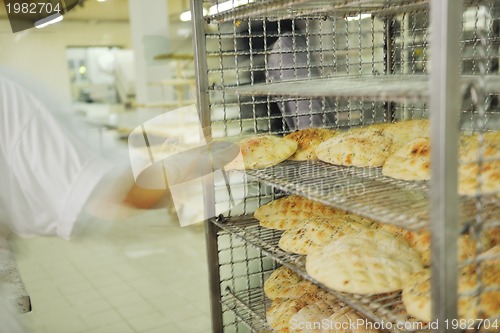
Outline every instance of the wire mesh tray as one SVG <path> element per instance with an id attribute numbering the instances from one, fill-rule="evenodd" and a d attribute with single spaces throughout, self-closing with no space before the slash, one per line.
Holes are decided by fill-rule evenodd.
<path id="1" fill-rule="evenodd" d="M 288 193 L 294 193 L 322 203 L 376 220 L 385 223 L 397 225 L 410 230 L 418 230 L 429 226 L 430 217 L 429 212 L 428 182 L 411 182 L 398 180 L 383 176 L 381 168 L 362 168 L 337 166 L 319 161 L 286 161 L 273 167 L 255 170 L 247 170 L 246 173 L 268 184 L 276 187 Z M 460 211 L 461 223 L 464 227 L 474 220 L 477 211 L 476 200 L 470 197 L 460 197 Z M 489 200 L 485 197 L 483 210 L 488 212 L 486 220 L 500 220 L 500 203 L 494 197 Z"/>
<path id="2" fill-rule="evenodd" d="M 289 253 L 282 250 L 277 246 L 282 232 L 274 230 L 260 227 L 258 221 L 252 217 L 247 216 L 225 218 L 221 217 L 210 221 L 222 229 L 239 237 L 250 244 L 261 250 L 269 257 L 282 265 L 286 266 L 291 269 L 304 278 L 316 284 L 356 310 L 368 318 L 378 323 L 390 323 L 385 327 L 390 327 L 392 332 L 425 332 L 426 328 L 425 324 L 414 320 L 407 314 L 401 299 L 401 293 L 397 292 L 377 295 L 363 295 L 344 293 L 331 290 L 308 275 L 305 268 L 305 256 Z M 404 330 L 398 329 L 398 327 L 404 327 Z M 412 326 L 415 329 L 407 329 Z"/>
<path id="3" fill-rule="evenodd" d="M 260 288 L 255 288 L 234 293 L 230 288 L 226 288 L 226 293 L 221 300 L 222 305 L 231 310 L 239 320 L 240 320 L 254 332 L 268 332 L 270 333 L 275 332 L 267 325 L 266 318 L 266 309 L 270 307 L 271 301 L 265 297 L 263 290 Z"/>
<path id="4" fill-rule="evenodd" d="M 355 100 L 388 101 L 402 102 L 406 101 L 419 102 L 425 102 L 429 100 L 429 75 L 380 75 L 376 76 L 366 75 L 364 76 L 356 76 L 287 81 L 275 83 L 262 83 L 251 85 L 245 85 L 225 87 L 216 87 L 216 89 L 222 90 L 226 93 L 247 96 L 276 96 L 321 98 L 326 96 L 330 97 L 349 98 Z M 484 88 L 486 93 L 500 93 L 500 75 L 491 75 L 480 78 L 484 81 Z M 465 92 L 476 78 L 472 76 L 463 76 L 461 80 L 462 84 L 462 92 Z"/>
<path id="5" fill-rule="evenodd" d="M 243 1 L 234 1 L 229 9 L 224 6 L 220 6 L 218 12 L 206 16 L 207 21 L 224 22 L 233 20 L 253 18 L 265 18 L 269 20 L 277 20 L 308 17 L 322 17 L 329 16 L 333 13 L 339 16 L 345 16 L 363 13 L 369 13 L 373 15 L 385 15 L 415 12 L 429 9 L 429 0 L 331 0 L 327 2 L 315 0 L 247 0 Z M 466 0 L 464 4 L 469 5 L 480 2 L 479 0 Z M 222 0 L 210 0 L 209 2 L 215 5 L 217 3 L 221 4 Z"/>
<path id="6" fill-rule="evenodd" d="M 235 6 L 227 9 L 221 6 L 218 13 L 212 14 L 205 17 L 210 21 L 223 22 L 238 19 L 259 18 L 264 17 L 275 20 L 302 17 L 319 16 L 326 16 L 334 12 L 338 15 L 345 15 L 357 13 L 385 14 L 388 12 L 395 11 L 399 13 L 404 12 L 427 9 L 428 5 L 428 0 L 332 0 L 328 2 L 313 0 L 251 0 L 247 1 L 241 1 L 239 7 L 237 1 Z"/>

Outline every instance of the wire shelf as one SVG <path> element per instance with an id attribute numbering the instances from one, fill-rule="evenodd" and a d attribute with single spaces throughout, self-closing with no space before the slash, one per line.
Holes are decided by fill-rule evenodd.
<path id="1" fill-rule="evenodd" d="M 275 332 L 267 325 L 266 318 L 266 309 L 270 307 L 272 302 L 266 298 L 262 289 L 260 288 L 255 288 L 234 293 L 230 288 L 226 288 L 226 295 L 222 297 L 221 304 L 229 309 L 253 332 Z"/>
<path id="2" fill-rule="evenodd" d="M 234 5 L 227 9 L 220 7 L 218 13 L 210 14 L 206 16 L 207 21 L 224 22 L 241 19 L 256 18 L 266 18 L 272 20 L 278 20 L 294 18 L 313 17 L 319 18 L 332 15 L 333 12 L 338 16 L 345 16 L 362 13 L 385 16 L 386 15 L 415 12 L 429 9 L 429 0 L 332 0 L 327 2 L 315 0 L 250 0 L 246 1 L 240 1 L 241 5 Z M 479 2 L 479 0 L 467 0 L 463 2 L 467 5 L 471 5 Z M 214 4 L 223 0 L 209 0 L 208 2 Z"/>
<path id="3" fill-rule="evenodd" d="M 327 78 L 266 83 L 225 87 L 218 86 L 214 88 L 230 94 L 249 96 L 278 96 L 319 98 L 327 96 L 333 97 L 348 98 L 355 100 L 388 101 L 403 102 L 407 101 L 416 102 L 426 102 L 429 97 L 429 75 L 397 75 L 375 76 L 367 75 L 365 76 L 358 76 Z M 484 78 L 486 93 L 500 93 L 500 76 L 492 75 Z M 463 76 L 461 92 L 465 92 L 475 79 L 473 76 Z"/>
<path id="4" fill-rule="evenodd" d="M 375 322 L 392 322 L 394 328 L 391 332 L 426 332 L 426 327 L 424 323 L 415 324 L 415 320 L 407 314 L 401 299 L 401 293 L 397 292 L 378 295 L 363 295 L 344 293 L 332 290 L 310 277 L 307 273 L 305 267 L 305 256 L 289 253 L 282 250 L 278 247 L 278 243 L 281 236 L 282 232 L 275 230 L 260 227 L 259 222 L 251 216 L 241 216 L 237 217 L 211 219 L 211 222 L 227 232 L 233 234 L 259 249 L 266 255 L 277 262 L 291 269 L 304 278 L 316 284 L 356 310 L 363 315 Z M 416 330 L 400 330 L 395 327 L 414 327 Z"/>
<path id="5" fill-rule="evenodd" d="M 408 12 L 426 9 L 429 1 L 423 0 L 333 0 L 328 2 L 313 0 L 263 0 L 251 1 L 247 4 L 232 7 L 226 10 L 222 10 L 218 13 L 207 15 L 206 19 L 210 21 L 223 22 L 232 20 L 264 17 L 276 20 L 301 17 L 320 17 L 330 15 L 333 11 L 338 15 L 346 15 L 356 13 L 370 13 L 376 15 L 388 14 L 393 11 L 400 13 L 404 10 Z"/>
<path id="6" fill-rule="evenodd" d="M 385 223 L 397 225 L 410 230 L 418 230 L 429 226 L 429 184 L 425 181 L 418 181 L 412 182 L 393 179 L 383 175 L 381 168 L 365 167 L 366 168 L 336 166 L 320 161 L 286 161 L 273 167 L 255 170 L 247 170 L 246 173 L 268 184 L 288 193 L 294 193 L 322 203 L 376 220 Z M 461 205 L 461 222 L 464 227 L 475 218 L 477 211 L 475 198 L 462 196 L 460 201 Z M 485 197 L 485 208 L 489 213 L 487 219 L 500 220 L 500 202 L 492 195 L 491 198 Z"/>

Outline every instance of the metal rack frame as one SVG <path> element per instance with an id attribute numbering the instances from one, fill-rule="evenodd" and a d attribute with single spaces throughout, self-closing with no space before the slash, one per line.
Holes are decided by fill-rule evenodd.
<path id="1" fill-rule="evenodd" d="M 245 125 L 250 124 L 254 133 L 261 131 L 276 134 L 287 133 L 283 119 L 281 129 L 271 129 L 271 122 L 281 118 L 270 113 L 270 103 L 320 103 L 321 109 L 309 111 L 309 116 L 324 116 L 330 112 L 347 113 L 347 121 L 335 120 L 336 129 L 365 123 L 364 108 L 368 103 L 373 122 L 399 120 L 409 108 L 421 116 L 431 115 L 432 184 L 405 182 L 383 177 L 379 168 L 348 168 L 331 166 L 321 162 L 285 162 L 275 167 L 247 172 L 242 186 L 248 183 L 259 184 L 255 192 L 244 190 L 259 205 L 273 198 L 277 189 L 297 194 L 386 223 L 394 224 L 410 229 L 430 228 L 432 237 L 432 289 L 433 319 L 457 318 L 457 239 L 460 232 L 469 231 L 477 241 L 485 225 L 484 213 L 488 211 L 494 224 L 500 221 L 500 206 L 495 196 L 457 197 L 457 150 L 460 110 L 478 124 L 472 126 L 481 133 L 487 128 L 482 120 L 489 111 L 488 101 L 500 91 L 499 75 L 493 75 L 483 66 L 471 76 L 460 75 L 463 58 L 462 21 L 463 3 L 481 6 L 482 0 L 394 0 L 333 0 L 326 3 L 315 0 L 258 0 L 204 17 L 202 0 L 191 0 L 193 24 L 198 97 L 197 101 L 203 128 L 208 142 L 215 136 L 231 136 L 231 123 L 237 126 L 236 132 L 242 133 Z M 261 286 L 252 287 L 249 277 L 245 289 L 222 287 L 227 282 L 221 274 L 228 262 L 221 262 L 220 238 L 222 234 L 237 238 L 261 252 L 259 265 L 265 267 L 263 255 L 275 263 L 288 266 L 306 279 L 311 279 L 305 271 L 302 257 L 288 254 L 277 247 L 279 232 L 261 229 L 252 218 L 244 215 L 251 213 L 253 206 L 245 201 L 243 210 L 229 210 L 229 217 L 209 218 L 217 215 L 217 191 L 212 180 L 208 179 L 205 188 L 207 215 L 206 231 L 209 267 L 213 332 L 225 332 L 224 309 L 231 309 L 239 322 L 245 323 L 254 332 L 266 329 L 265 312 L 268 305 L 261 289 L 264 279 L 263 271 L 258 280 Z M 380 31 L 372 21 L 370 46 L 362 48 L 360 23 L 357 44 L 349 45 L 349 38 L 356 34 L 349 31 L 349 24 L 345 23 L 345 35 L 333 40 L 332 50 L 321 43 L 327 31 L 315 32 L 307 28 L 311 20 L 321 21 L 336 17 L 345 18 L 367 12 L 384 22 Z M 381 298 L 335 293 L 336 296 L 372 320 L 411 321 L 402 308 L 398 293 Z M 426 29 L 422 38 L 399 42 L 395 36 L 415 27 L 396 26 L 395 16 L 405 12 L 432 13 L 427 25 L 433 30 L 429 42 Z M 309 76 L 275 82 L 256 83 L 255 75 L 275 70 L 309 70 Z M 307 63 L 291 68 L 281 65 L 275 69 L 266 58 L 274 52 L 280 54 L 307 54 Z M 305 38 L 307 47 L 303 49 L 293 47 L 293 51 L 272 50 L 266 39 L 281 36 Z M 306 31 L 282 32 L 278 23 L 278 33 L 266 35 L 266 22 L 279 22 L 284 19 L 305 20 Z M 474 44 L 471 59 L 479 59 L 476 63 L 489 62 L 490 50 L 482 42 L 496 40 L 491 36 L 474 36 L 471 40 Z M 332 188 L 317 190 L 318 186 L 333 186 L 337 184 L 361 184 L 369 190 L 361 195 L 337 195 Z M 359 62 L 353 61 L 354 72 L 364 66 L 360 53 L 369 51 L 371 47 L 371 75 L 355 75 L 349 71 L 350 58 L 359 55 Z M 415 63 L 420 61 L 425 71 L 426 60 L 415 60 L 415 49 L 431 50 L 430 66 L 435 69 L 426 75 L 416 74 Z M 323 75 L 328 65 L 323 56 L 332 56 L 333 61 L 344 58 L 347 68 L 346 75 L 339 74 L 333 67 L 333 76 Z M 242 51 L 238 48 L 237 41 L 250 39 L 263 38 L 262 49 Z M 405 49 L 405 43 L 412 43 L 412 69 L 407 74 L 402 70 L 405 59 L 397 59 Z M 239 25 L 241 20 L 247 20 L 248 32 L 224 31 L 224 24 Z M 250 22 L 264 20 L 263 32 L 254 32 Z M 461 102 L 470 96 L 475 109 L 470 113 Z M 319 38 L 320 50 L 309 47 L 309 38 Z M 253 64 L 252 56 L 264 55 L 264 64 Z M 223 118 L 217 120 L 211 112 L 216 108 L 223 110 Z M 249 109 L 253 116 L 248 121 L 241 116 L 242 109 Z M 255 108 L 260 105 L 267 107 L 267 115 L 258 115 Z M 375 45 L 374 36 L 383 34 L 383 45 Z M 218 44 L 218 50 L 211 51 L 205 46 L 212 41 Z M 318 52 L 321 62 L 313 63 L 310 54 Z M 297 170 L 305 165 L 310 173 L 299 176 Z M 240 114 L 232 118 L 227 114 L 234 106 Z M 403 195 L 413 198 L 411 206 L 405 201 L 398 201 Z M 321 70 L 321 77 L 311 77 L 311 70 Z M 242 260 L 248 273 L 251 266 L 247 258 Z M 383 56 L 375 55 L 374 48 L 383 50 Z M 216 24 L 216 30 L 206 28 L 207 24 Z M 213 67 L 207 65 L 217 59 L 219 64 Z M 332 97 L 331 107 L 327 105 L 326 97 Z M 218 0 L 209 0 L 212 5 L 219 4 Z M 377 73 L 377 66 L 383 69 L 383 74 Z M 479 166 L 485 161 L 479 156 Z M 238 258 L 230 267 L 239 263 Z M 475 29 L 474 34 L 482 34 Z"/>

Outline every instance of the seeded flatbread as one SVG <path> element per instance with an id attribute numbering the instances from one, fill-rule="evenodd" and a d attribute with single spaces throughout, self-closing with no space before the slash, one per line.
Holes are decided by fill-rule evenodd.
<path id="1" fill-rule="evenodd" d="M 384 175 L 392 178 L 411 181 L 418 180 L 430 180 L 430 142 L 428 138 L 417 138 L 407 143 L 392 155 L 388 157 L 383 166 L 382 171 Z"/>
<path id="2" fill-rule="evenodd" d="M 479 137 L 476 133 L 475 135 L 463 136 L 460 138 L 459 153 L 459 160 L 463 163 L 467 163 L 476 162 L 479 157 Z M 483 134 L 483 141 L 481 145 L 482 155 L 482 159 L 491 161 L 495 159 L 500 161 L 500 132 L 488 132 Z"/>
<path id="3" fill-rule="evenodd" d="M 256 136 L 243 139 L 236 144 L 240 147 L 241 154 L 234 160 L 225 167 L 229 170 L 256 169 L 264 168 L 276 165 L 287 159 L 294 154 L 297 149 L 298 145 L 296 142 L 290 139 L 268 135 L 264 135 L 262 136 Z"/>
<path id="4" fill-rule="evenodd" d="M 324 292 L 316 292 L 318 293 L 304 294 L 301 298 L 293 299 L 283 299 L 281 298 L 273 300 L 271 307 L 266 312 L 266 318 L 269 325 L 277 332 L 281 332 L 286 333 L 290 332 L 290 321 L 293 315 L 300 311 L 303 308 L 308 305 L 319 301 L 326 297 Z"/>
<path id="5" fill-rule="evenodd" d="M 378 333 L 379 330 L 367 327 L 368 319 L 363 318 L 350 307 L 344 307 L 327 318 L 325 319 L 328 324 L 322 332 L 337 333 Z"/>
<path id="6" fill-rule="evenodd" d="M 336 131 L 328 129 L 320 128 L 308 128 L 291 133 L 285 136 L 285 138 L 290 139 L 298 143 L 298 148 L 296 152 L 288 159 L 293 160 L 297 160 L 301 161 L 306 160 L 316 160 L 317 158 L 315 151 L 316 147 L 321 143 L 331 138 L 336 135 Z"/>
<path id="7" fill-rule="evenodd" d="M 500 192 L 500 160 L 496 160 L 483 163 L 481 169 L 480 168 L 478 163 L 468 163 L 459 165 L 458 174 L 459 178 L 458 191 L 460 195 L 466 195 L 470 196 L 475 195 L 478 193 L 485 194 L 492 194 Z M 481 178 L 481 186 L 479 186 L 479 175 Z"/>
<path id="8" fill-rule="evenodd" d="M 273 272 L 264 284 L 264 291 L 266 296 L 271 299 L 284 298 L 282 299 L 295 298 L 299 298 L 305 294 L 310 293 L 315 293 L 319 291 L 318 287 L 310 282 L 302 278 L 290 269 L 284 266 L 281 266 Z"/>
<path id="9" fill-rule="evenodd" d="M 369 230 L 357 234 L 347 235 L 335 240 L 320 248 L 312 251 L 307 255 L 306 268 L 309 275 L 326 286 L 335 290 L 352 293 L 369 294 L 385 293 L 402 289 L 404 280 L 412 274 L 422 269 L 421 256 L 402 239 L 382 230 Z"/>
<path id="10" fill-rule="evenodd" d="M 324 320 L 331 315 L 340 311 L 345 311 L 346 305 L 339 301 L 334 297 L 325 293 L 325 297 L 320 299 L 312 304 L 308 304 L 291 317 L 290 322 L 290 332 L 297 333 L 310 333 L 314 332 L 317 333 L 324 332 L 325 324 Z"/>
<path id="11" fill-rule="evenodd" d="M 368 230 L 368 225 L 372 223 L 367 219 L 363 220 L 354 215 L 340 215 L 342 216 L 328 218 L 320 217 L 306 220 L 298 224 L 294 227 L 284 232 L 281 237 L 279 243 L 279 247 L 284 250 L 289 252 L 306 255 L 311 251 L 320 247 L 328 243 L 333 240 L 345 235 L 358 233 L 364 230 Z M 365 220 L 365 224 L 360 222 Z"/>
<path id="12" fill-rule="evenodd" d="M 273 299 L 279 298 L 283 290 L 301 281 L 302 279 L 301 277 L 290 269 L 284 266 L 281 266 L 272 272 L 268 279 L 264 282 L 264 292 L 268 298 Z"/>
<path id="13" fill-rule="evenodd" d="M 290 332 L 290 321 L 293 315 L 294 315 L 307 305 L 307 302 L 303 299 L 275 299 L 272 304 L 266 312 L 266 316 L 267 322 L 276 332 L 281 333 L 285 333 Z"/>
<path id="14" fill-rule="evenodd" d="M 474 265 L 468 265 L 461 268 L 458 277 L 458 290 L 460 294 L 458 301 L 458 315 L 459 319 L 471 320 L 484 319 L 500 316 L 500 259 L 487 259 L 490 255 L 499 254 L 500 250 L 496 247 L 481 255 L 485 260 L 481 264 L 481 280 L 483 289 L 480 297 L 471 295 L 478 287 L 478 277 Z M 428 268 L 411 276 L 405 284 L 402 295 L 403 302 L 409 314 L 420 320 L 429 321 L 431 318 L 430 279 L 431 275 Z"/>
<path id="15" fill-rule="evenodd" d="M 423 266 L 430 266 L 431 255 L 430 251 L 431 241 L 430 233 L 426 230 L 414 231 L 407 230 L 393 225 L 383 225 L 381 229 L 402 238 L 414 249 L 420 254 Z M 476 254 L 476 248 L 474 240 L 468 235 L 467 234 L 459 236 L 458 251 L 458 257 L 459 261 L 462 261 L 473 258 Z"/>
<path id="16" fill-rule="evenodd" d="M 347 214 L 345 212 L 296 195 L 291 195 L 271 202 L 258 208 L 254 213 L 254 217 L 260 221 L 260 225 L 267 228 L 282 230 L 290 229 L 296 225 L 296 224 L 313 217 L 328 217 Z"/>
<path id="17" fill-rule="evenodd" d="M 429 121 L 425 119 L 415 120 L 402 121 L 394 123 L 389 126 L 385 127 L 382 134 L 387 138 L 391 139 L 392 145 L 391 143 L 390 153 L 396 152 L 404 146 L 409 142 L 422 137 L 429 137 L 430 133 L 429 125 Z"/>
<path id="18" fill-rule="evenodd" d="M 392 141 L 381 134 L 381 130 L 374 130 L 369 128 L 364 131 L 357 131 L 342 133 L 320 144 L 316 150 L 316 154 L 319 160 L 332 164 L 337 165 L 364 167 L 368 166 L 373 167 L 382 166 L 389 155 L 389 151 Z"/>

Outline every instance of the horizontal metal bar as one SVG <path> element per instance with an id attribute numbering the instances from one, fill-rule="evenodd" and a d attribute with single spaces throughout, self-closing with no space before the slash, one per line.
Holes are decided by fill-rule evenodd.
<path id="1" fill-rule="evenodd" d="M 290 81 L 275 83 L 262 83 L 251 85 L 245 85 L 224 87 L 216 86 L 215 88 L 230 94 L 252 96 L 258 95 L 265 96 L 289 96 L 312 97 L 320 98 L 325 96 L 330 97 L 343 97 L 361 100 L 380 101 L 419 101 L 424 102 L 428 100 L 429 96 L 429 77 L 426 75 L 393 75 L 377 76 L 371 75 L 357 76 L 353 76 L 304 80 Z M 484 78 L 485 84 L 485 90 L 490 93 L 500 93 L 500 76 L 491 75 Z M 462 92 L 466 89 L 475 78 L 474 76 L 462 76 L 461 81 Z"/>

